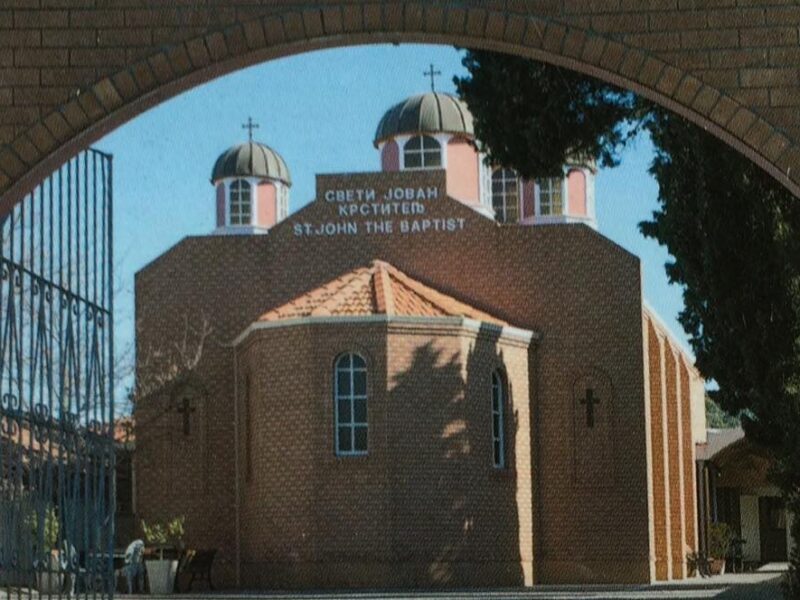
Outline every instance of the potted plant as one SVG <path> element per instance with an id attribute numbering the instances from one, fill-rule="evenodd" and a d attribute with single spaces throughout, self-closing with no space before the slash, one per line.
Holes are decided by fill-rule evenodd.
<path id="1" fill-rule="evenodd" d="M 54 507 L 48 506 L 40 517 L 35 512 L 29 515 L 29 522 L 39 558 L 33 563 L 36 569 L 37 587 L 40 594 L 55 594 L 61 592 L 63 585 L 63 579 L 57 546 L 60 529 L 59 521 Z"/>
<path id="2" fill-rule="evenodd" d="M 186 517 L 180 516 L 164 523 L 155 523 L 149 526 L 143 519 L 141 523 L 146 545 L 149 549 L 158 551 L 158 558 L 145 560 L 145 562 L 151 594 L 169 594 L 173 592 L 178 565 L 178 552 L 183 549 L 184 525 Z"/>
<path id="3" fill-rule="evenodd" d="M 700 569 L 700 557 L 698 553 L 694 552 L 691 552 L 686 554 L 687 576 L 690 577 L 696 577 Z"/>
<path id="4" fill-rule="evenodd" d="M 709 539 L 708 546 L 710 561 L 710 574 L 713 575 L 723 574 L 725 572 L 726 560 L 731 543 L 734 538 L 734 534 L 730 527 L 725 523 L 712 523 L 709 528 Z"/>

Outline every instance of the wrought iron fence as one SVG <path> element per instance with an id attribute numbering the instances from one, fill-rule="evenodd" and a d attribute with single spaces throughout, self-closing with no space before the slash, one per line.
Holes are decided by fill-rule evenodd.
<path id="1" fill-rule="evenodd" d="M 112 597 L 114 584 L 113 555 L 115 491 L 112 288 L 112 156 L 92 149 L 80 153 L 52 174 L 0 221 L 0 598 L 60 597 Z"/>

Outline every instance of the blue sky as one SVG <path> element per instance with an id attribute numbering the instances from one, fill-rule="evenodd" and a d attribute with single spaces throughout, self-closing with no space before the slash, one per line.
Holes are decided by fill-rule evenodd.
<path id="1" fill-rule="evenodd" d="M 116 276 L 125 291 L 116 303 L 116 337 L 120 344 L 129 343 L 133 335 L 133 274 L 185 236 L 209 233 L 214 227 L 213 189 L 208 180 L 215 158 L 228 147 L 247 139 L 242 126 L 250 115 L 260 126 L 254 137 L 279 151 L 292 171 L 291 210 L 296 210 L 313 199 L 315 173 L 377 170 L 380 164 L 371 139 L 384 110 L 407 96 L 429 89 L 429 80 L 422 74 L 432 62 L 443 74 L 437 81 L 437 90 L 453 92 L 452 76 L 464 73 L 460 52 L 451 47 L 419 45 L 353 47 L 315 52 L 264 63 L 215 80 L 153 108 L 99 141 L 95 146 L 114 155 Z M 657 209 L 657 185 L 647 172 L 653 151 L 649 139 L 641 138 L 625 151 L 620 167 L 599 171 L 596 184 L 597 211 L 600 231 L 642 259 L 645 297 L 681 342 L 687 343 L 676 317 L 682 306 L 681 289 L 668 284 L 663 266 L 669 257 L 665 250 L 639 234 L 637 224 Z"/>

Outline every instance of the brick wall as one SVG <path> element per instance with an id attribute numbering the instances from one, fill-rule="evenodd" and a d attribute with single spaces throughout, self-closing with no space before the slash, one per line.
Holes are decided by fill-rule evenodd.
<path id="1" fill-rule="evenodd" d="M 137 355 L 140 361 L 150 353 L 170 348 L 187 333 L 186 322 L 192 330 L 207 318 L 214 329 L 206 344 L 193 385 L 202 392 L 194 402 L 198 410 L 192 417 L 192 424 L 200 431 L 208 431 L 205 454 L 198 454 L 191 441 L 182 439 L 182 417 L 176 412 L 180 393 L 159 394 L 137 403 L 135 415 L 139 422 L 136 429 L 137 507 L 140 516 L 149 521 L 183 514 L 187 516 L 187 544 L 196 547 L 217 547 L 223 549 L 215 565 L 215 577 L 221 583 L 233 581 L 234 547 L 234 495 L 235 465 L 233 449 L 234 417 L 232 399 L 234 379 L 232 350 L 226 346 L 232 339 L 231 332 L 243 329 L 248 315 L 257 315 L 262 305 L 259 293 L 268 283 L 258 278 L 257 265 L 241 260 L 255 250 L 257 239 L 242 236 L 233 238 L 207 237 L 201 253 L 188 241 L 177 246 L 168 254 L 138 274 L 136 281 L 136 319 L 141 326 L 137 332 Z M 229 274 L 236 271 L 240 287 L 252 290 L 226 305 L 220 299 L 230 299 Z M 202 494 L 180 494 L 180 489 L 196 490 L 201 475 L 204 479 Z"/>
<path id="2" fill-rule="evenodd" d="M 675 353 L 673 347 L 667 344 L 665 354 L 665 375 L 666 383 L 668 447 L 670 504 L 672 578 L 681 580 L 685 575 L 685 559 L 686 539 L 684 495 L 683 456 L 683 444 L 682 399 L 680 394 L 679 377 L 679 358 Z"/>
<path id="3" fill-rule="evenodd" d="M 684 500 L 685 534 L 687 549 L 697 549 L 698 543 L 696 532 L 697 526 L 697 501 L 696 478 L 695 445 L 692 434 L 691 396 L 690 371 L 685 362 L 681 360 L 680 372 L 682 436 L 682 444 Z"/>
<path id="4" fill-rule="evenodd" d="M 464 230 L 423 234 L 296 237 L 293 223 L 329 218 L 333 207 L 317 201 L 264 236 L 217 236 L 186 239 L 142 271 L 137 278 L 137 314 L 141 331 L 139 347 L 169 340 L 179 332 L 184 315 L 208 314 L 216 332 L 198 373 L 208 390 L 209 441 L 213 450 L 209 470 L 214 484 L 202 500 L 209 508 L 208 531 L 224 528 L 222 559 L 233 561 L 233 484 L 236 467 L 232 447 L 234 415 L 232 357 L 226 347 L 256 316 L 375 258 L 386 260 L 420 281 L 521 327 L 543 333 L 537 352 L 529 355 L 534 523 L 532 532 L 535 582 L 618 581 L 646 582 L 650 578 L 647 444 L 641 289 L 639 260 L 587 227 L 579 225 L 529 227 L 499 226 L 453 200 L 442 199 L 432 204 L 428 217 L 463 217 Z M 361 187 L 383 181 L 443 185 L 443 173 L 342 175 L 338 185 Z M 601 399 L 597 412 L 600 436 L 586 430 L 581 397 L 586 387 L 594 387 Z M 142 513 L 171 510 L 168 499 L 175 488 L 166 485 L 149 498 L 139 495 Z M 606 474 L 601 486 L 588 475 L 591 454 L 604 458 L 596 464 Z M 176 464 L 190 464 L 196 456 L 168 455 Z M 157 477 L 155 472 L 143 471 L 139 478 Z"/>
<path id="5" fill-rule="evenodd" d="M 660 581 L 667 580 L 671 572 L 670 563 L 670 547 L 668 517 L 668 497 L 667 476 L 668 462 L 666 450 L 666 427 L 662 372 L 663 367 L 662 348 L 662 339 L 658 335 L 651 321 L 646 320 L 648 343 L 649 376 L 651 421 L 653 511 L 655 578 Z"/>
<path id="6" fill-rule="evenodd" d="M 527 347 L 446 325 L 414 326 L 351 323 L 271 329 L 256 333 L 241 348 L 242 373 L 250 374 L 253 427 L 253 477 L 242 486 L 242 567 L 244 588 L 320 588 L 455 585 L 520 585 L 531 582 L 532 534 Z M 360 353 L 368 363 L 369 455 L 354 457 L 334 456 L 332 366 L 337 355 L 348 350 Z M 507 407 L 508 469 L 497 470 L 492 466 L 490 372 L 503 366 L 513 394 Z M 527 489 L 517 488 L 517 478 Z"/>
<path id="7" fill-rule="evenodd" d="M 663 324 L 649 310 L 645 312 L 645 327 L 648 337 L 649 369 L 649 391 L 652 456 L 652 474 L 651 491 L 653 499 L 655 578 L 659 581 L 687 577 L 686 555 L 698 548 L 696 529 L 697 517 L 697 501 L 692 407 L 695 395 L 704 391 L 693 384 L 700 379 L 697 371 L 687 363 L 688 357 Z"/>
<path id="8" fill-rule="evenodd" d="M 427 41 L 464 46 L 484 46 L 555 62 L 630 87 L 687 116 L 757 162 L 796 193 L 800 193 L 800 78 L 796 67 L 800 56 L 800 6 L 789 0 L 560 0 L 426 1 L 337 0 L 310 2 L 246 0 L 220 0 L 204 6 L 192 1 L 169 3 L 135 0 L 5 0 L 0 10 L 0 208 L 6 209 L 76 151 L 122 123 L 163 100 L 216 76 L 268 59 L 322 47 L 369 42 Z"/>

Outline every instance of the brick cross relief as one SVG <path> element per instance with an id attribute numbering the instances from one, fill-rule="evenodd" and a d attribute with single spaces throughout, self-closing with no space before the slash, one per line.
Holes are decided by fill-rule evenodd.
<path id="1" fill-rule="evenodd" d="M 600 398 L 594 396 L 594 391 L 590 388 L 586 388 L 585 397 L 580 400 L 580 403 L 586 406 L 586 423 L 587 427 L 592 428 L 594 427 L 595 419 L 594 405 L 600 403 Z"/>
<path id="2" fill-rule="evenodd" d="M 191 401 L 189 397 L 184 397 L 182 401 L 181 407 L 177 409 L 177 412 L 183 415 L 183 432 L 186 436 L 190 435 L 191 431 L 191 424 L 190 422 L 191 414 L 197 410 L 191 406 Z"/>

